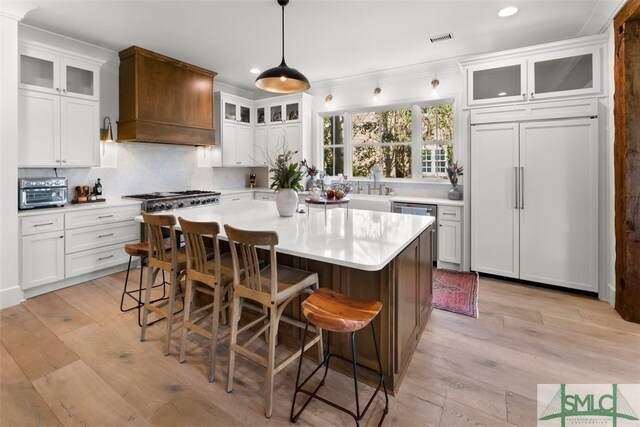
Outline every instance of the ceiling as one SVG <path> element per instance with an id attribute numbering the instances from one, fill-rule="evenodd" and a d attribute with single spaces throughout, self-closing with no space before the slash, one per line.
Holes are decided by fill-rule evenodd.
<path id="1" fill-rule="evenodd" d="M 520 47 L 557 40 L 600 33 L 606 27 L 624 0 L 504 0 L 496 1 L 474 0 L 396 0 L 392 1 L 372 0 L 292 0 L 286 8 L 286 58 L 288 65 L 301 71 L 313 82 L 469 55 Z M 117 51 L 136 45 L 218 72 L 217 80 L 244 89 L 258 91 L 254 85 L 255 76 L 248 72 L 252 66 L 262 70 L 278 65 L 281 59 L 280 8 L 275 0 L 191 1 L 78 1 L 30 0 L 39 7 L 26 14 L 23 23 Z M 512 4 L 520 9 L 516 15 L 506 18 L 497 17 L 498 10 Z M 431 44 L 428 37 L 449 32 L 455 34 L 452 40 Z"/>

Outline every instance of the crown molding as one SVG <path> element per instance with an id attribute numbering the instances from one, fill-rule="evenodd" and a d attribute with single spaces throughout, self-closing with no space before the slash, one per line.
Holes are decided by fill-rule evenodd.
<path id="1" fill-rule="evenodd" d="M 16 20 L 17 21 L 21 21 L 28 12 L 38 7 L 37 5 L 29 2 L 17 1 L 0 1 L 0 16 Z"/>

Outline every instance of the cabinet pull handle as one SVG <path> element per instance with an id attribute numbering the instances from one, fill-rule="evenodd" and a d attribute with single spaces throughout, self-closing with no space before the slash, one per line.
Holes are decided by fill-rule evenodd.
<path id="1" fill-rule="evenodd" d="M 99 239 L 100 238 L 113 236 L 114 233 L 108 233 L 110 234 L 98 235 Z"/>
<path id="2" fill-rule="evenodd" d="M 109 218 L 115 216 L 112 214 L 110 215 L 108 215 L 98 216 L 98 220 L 99 219 Z"/>
<path id="3" fill-rule="evenodd" d="M 515 209 L 519 209 L 519 197 L 520 199 L 519 192 L 519 176 L 518 167 L 514 167 L 515 177 Z"/>
<path id="4" fill-rule="evenodd" d="M 52 225 L 55 223 L 53 222 L 49 222 L 47 223 L 35 224 L 32 226 L 36 227 L 43 226 Z"/>
<path id="5" fill-rule="evenodd" d="M 520 167 L 520 173 L 521 171 L 520 180 L 520 198 L 521 196 L 520 203 L 520 209 L 524 210 L 524 167 Z"/>
<path id="6" fill-rule="evenodd" d="M 241 199 L 239 198 L 232 198 L 232 201 L 238 201 Z"/>
<path id="7" fill-rule="evenodd" d="M 66 163 L 67 162 L 66 159 L 64 159 L 60 161 L 62 162 L 60 163 Z"/>
<path id="8" fill-rule="evenodd" d="M 453 213 L 447 212 L 442 212 L 442 215 L 447 215 L 454 216 L 457 214 Z"/>
<path id="9" fill-rule="evenodd" d="M 59 236 L 60 239 L 63 239 L 64 237 L 64 235 Z"/>
<path id="10" fill-rule="evenodd" d="M 113 254 L 105 257 L 100 257 L 99 256 L 98 261 L 106 260 L 105 259 L 113 258 L 114 256 Z"/>

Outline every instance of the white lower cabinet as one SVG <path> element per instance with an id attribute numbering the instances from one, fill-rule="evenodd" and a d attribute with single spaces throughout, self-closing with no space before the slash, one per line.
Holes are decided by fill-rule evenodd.
<path id="1" fill-rule="evenodd" d="M 21 239 L 21 285 L 23 289 L 27 289 L 61 280 L 65 278 L 65 270 L 64 231 L 55 231 L 23 236 Z"/>
<path id="2" fill-rule="evenodd" d="M 440 220 L 438 224 L 438 261 L 456 264 L 461 264 L 461 223 L 456 221 L 450 221 Z"/>
<path id="3" fill-rule="evenodd" d="M 254 199 L 256 200 L 275 201 L 275 192 L 273 191 L 254 191 Z"/>
<path id="4" fill-rule="evenodd" d="M 107 208 L 84 209 L 63 213 L 21 216 L 20 262 L 21 268 L 21 286 L 23 290 L 51 284 L 59 288 L 77 283 L 88 278 L 99 277 L 101 270 L 125 264 L 128 260 L 128 256 L 124 251 L 124 243 L 139 242 L 140 236 L 140 226 L 133 219 L 139 212 L 139 204 Z M 30 295 L 36 295 L 41 292 L 37 290 Z"/>
<path id="5" fill-rule="evenodd" d="M 226 203 L 233 202 L 237 202 L 243 200 L 252 200 L 254 197 L 252 193 L 250 192 L 244 192 L 240 193 L 231 193 L 223 194 L 220 196 L 220 200 L 221 204 Z"/>

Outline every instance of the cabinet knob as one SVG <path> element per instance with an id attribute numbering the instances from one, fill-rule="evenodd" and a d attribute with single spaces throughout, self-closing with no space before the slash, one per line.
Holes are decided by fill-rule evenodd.
<path id="1" fill-rule="evenodd" d="M 58 88 L 54 89 L 58 92 L 60 92 L 60 88 Z"/>
<path id="2" fill-rule="evenodd" d="M 62 235 L 58 237 L 61 239 L 64 238 L 64 235 Z"/>
<path id="3" fill-rule="evenodd" d="M 67 162 L 65 158 L 64 160 L 61 160 L 61 163 L 66 163 Z"/>
<path id="4" fill-rule="evenodd" d="M 533 93 L 535 92 L 531 92 L 530 97 L 532 99 L 533 99 L 535 94 Z"/>
<path id="5" fill-rule="evenodd" d="M 63 94 L 64 93 L 67 93 L 67 90 L 66 89 L 62 89 Z"/>
<path id="6" fill-rule="evenodd" d="M 523 93 L 522 95 L 523 99 L 526 99 L 526 93 Z"/>

